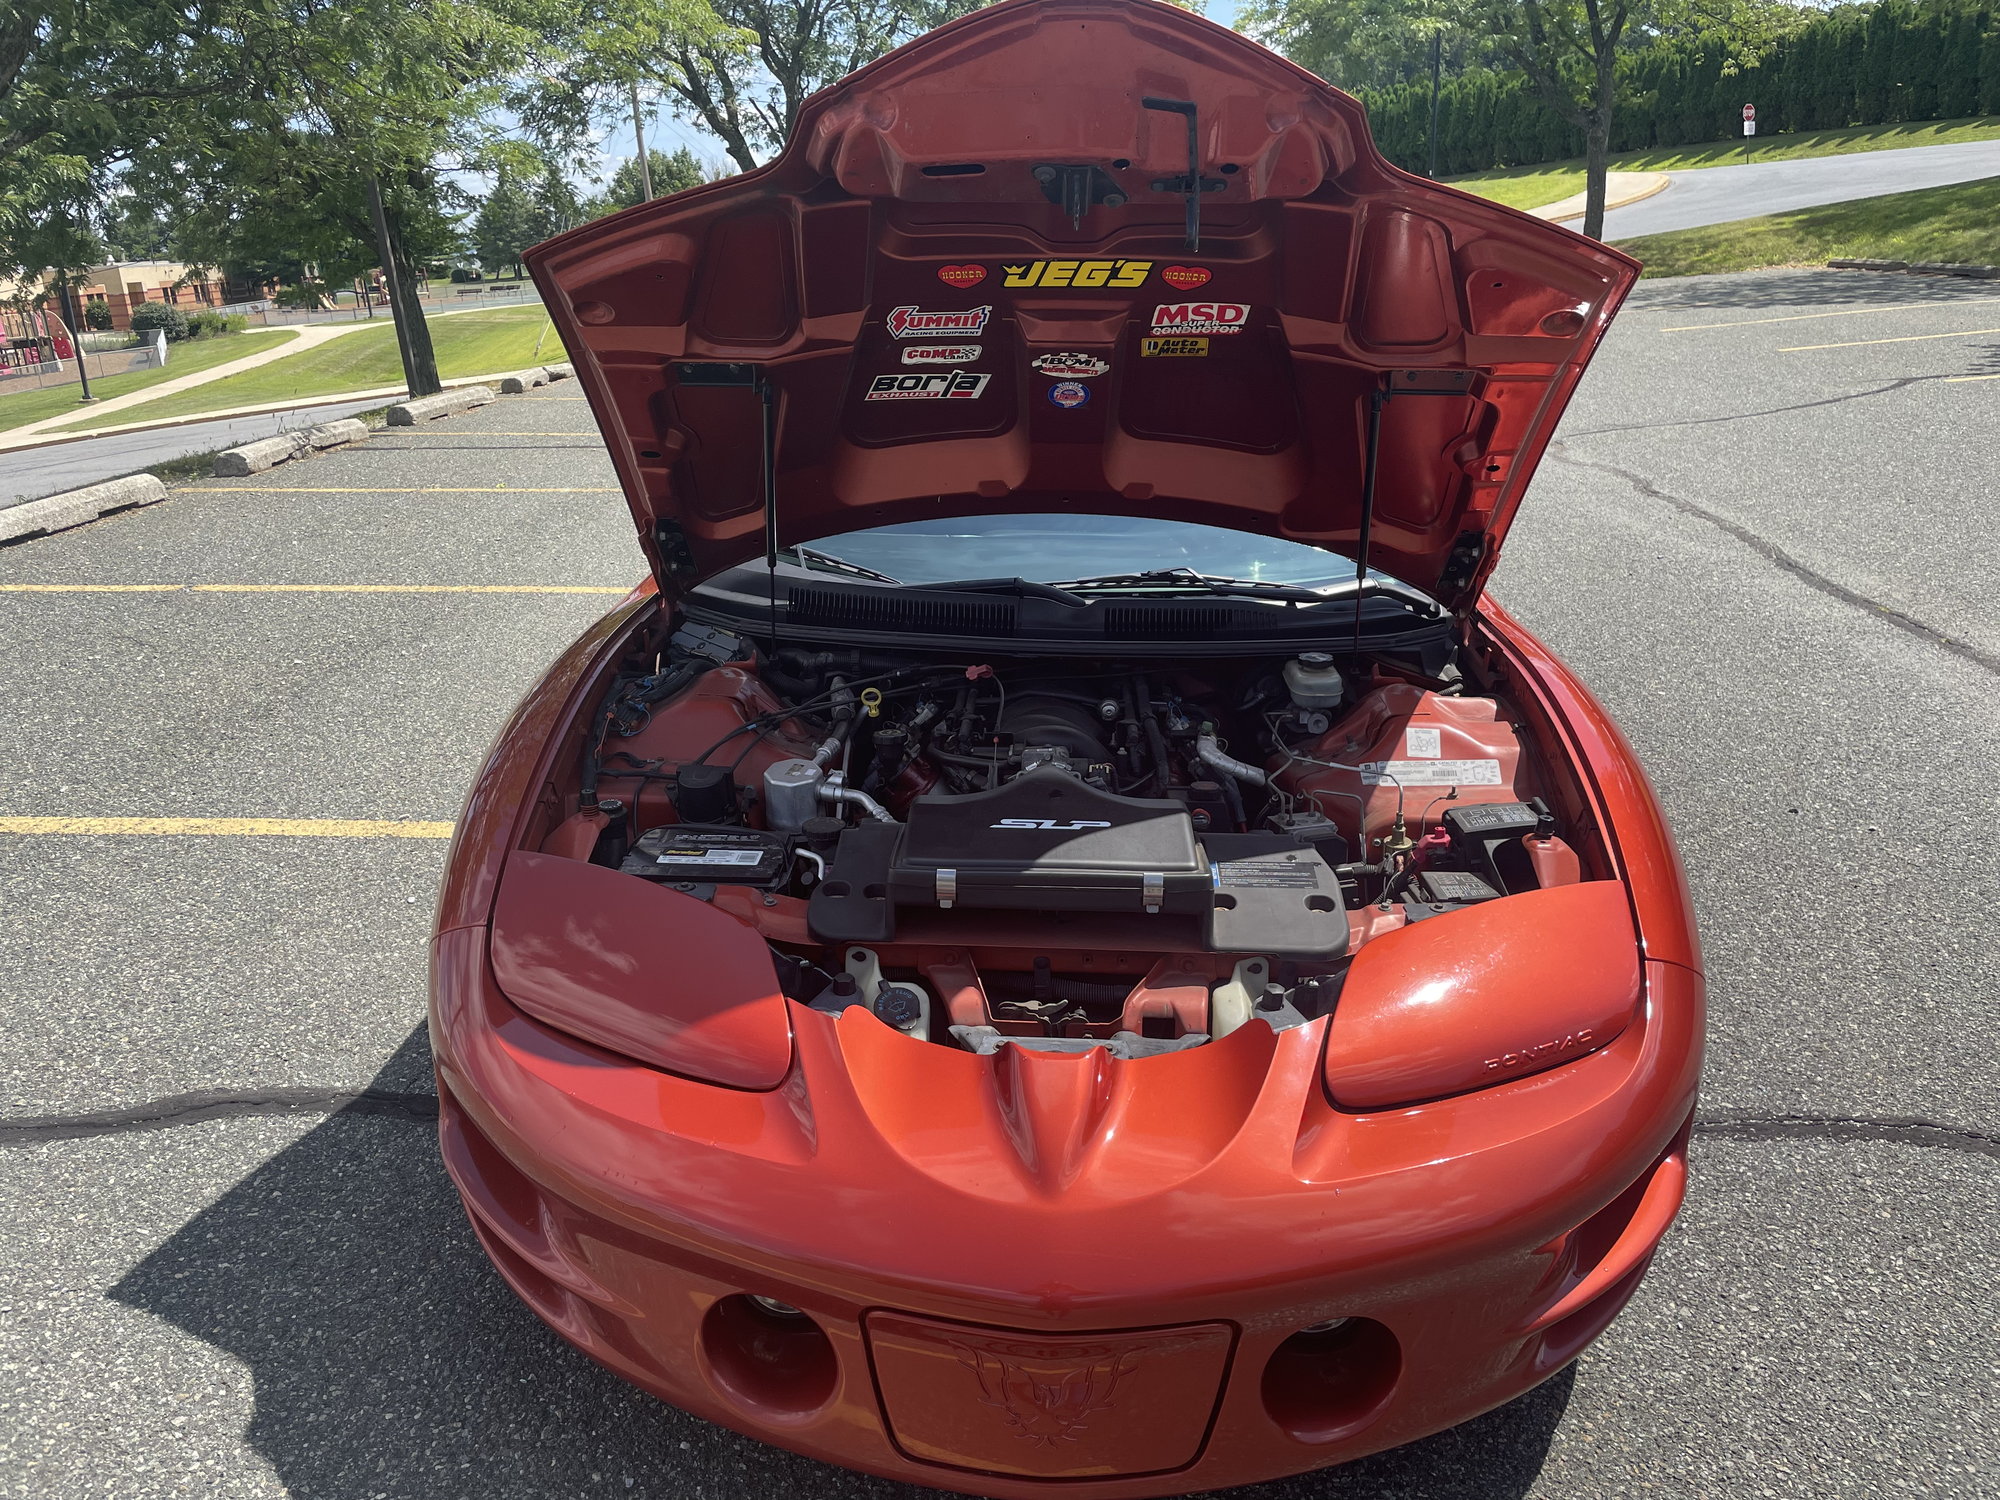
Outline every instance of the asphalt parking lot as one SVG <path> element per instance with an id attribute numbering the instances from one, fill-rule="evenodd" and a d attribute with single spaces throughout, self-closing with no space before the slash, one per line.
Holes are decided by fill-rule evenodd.
<path id="1" fill-rule="evenodd" d="M 7 1035 L 0 1072 L 0 1494 L 54 1500 L 197 1495 L 343 1500 L 560 1500 L 564 1497 L 910 1496 L 917 1492 L 792 1458 L 659 1406 L 566 1349 L 515 1301 L 480 1255 L 435 1156 L 423 1020 L 425 935 L 443 838 L 489 739 L 524 687 L 641 569 L 629 522 L 576 389 L 562 385 L 244 481 L 197 480 L 156 506 L 1 551 L 0 985 Z M 1632 1308 L 1571 1372 L 1466 1427 L 1341 1470 L 1239 1493 L 1262 1500 L 1660 1496 L 1989 1497 L 2000 1492 L 2000 1104 L 1991 905 L 2000 889 L 1992 747 L 2000 741 L 2000 612 L 1992 604 L 2000 391 L 2000 287 L 1850 273 L 1780 272 L 1643 285 L 1610 337 L 1525 508 L 1494 589 L 1592 683 L 1646 760 L 1676 828 L 1703 921 L 1714 1012 L 1690 1203 Z M 132 818 L 310 820 L 273 835 L 132 831 Z"/>

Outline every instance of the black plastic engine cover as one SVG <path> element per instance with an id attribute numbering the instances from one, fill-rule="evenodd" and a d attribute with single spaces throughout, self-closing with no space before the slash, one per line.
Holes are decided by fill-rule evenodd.
<path id="1" fill-rule="evenodd" d="M 1097 911 L 1203 914 L 1209 909 L 1210 876 L 1185 807 L 1176 801 L 1124 797 L 1092 786 L 1058 769 L 1024 771 L 1003 787 L 965 795 L 925 794 L 913 800 L 890 874 L 890 892 L 897 904 L 1026 909 L 1061 907 Z"/>

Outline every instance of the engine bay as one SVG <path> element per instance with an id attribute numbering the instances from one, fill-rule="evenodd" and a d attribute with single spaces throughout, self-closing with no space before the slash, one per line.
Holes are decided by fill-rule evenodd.
<path id="1" fill-rule="evenodd" d="M 616 869 L 725 909 L 763 935 L 788 998 L 836 1014 L 857 1006 L 906 1035 L 983 1054 L 1007 1045 L 1141 1057 L 1200 1045 L 1258 1019 L 1280 1030 L 1330 1013 L 1354 953 L 1400 927 L 1545 886 L 1575 882 L 1601 859 L 1566 772 L 1547 763 L 1489 666 L 1463 649 L 1434 677 L 1407 661 L 1323 652 L 1134 663 L 1031 656 L 954 659 L 954 653 L 769 647 L 713 626 L 685 624 L 631 652 L 576 731 L 575 782 L 546 794 L 539 848 Z"/>

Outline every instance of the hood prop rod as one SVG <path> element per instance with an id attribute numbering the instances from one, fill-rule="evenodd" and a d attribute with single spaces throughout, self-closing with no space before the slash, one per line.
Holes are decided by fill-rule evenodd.
<path id="1" fill-rule="evenodd" d="M 760 401 L 760 476 L 770 628 L 770 649 L 774 654 L 779 648 L 776 572 L 779 553 L 776 472 L 776 389 L 761 366 L 740 362 L 676 361 L 672 366 L 678 385 L 698 389 L 749 389 Z"/>
<path id="2" fill-rule="evenodd" d="M 1471 394 L 1472 378 L 1471 371 L 1408 369 L 1390 372 L 1388 384 L 1376 383 L 1371 392 L 1364 461 L 1360 524 L 1357 542 L 1355 607 L 1353 624 L 1352 653 L 1360 653 L 1363 608 L 1367 591 L 1368 562 L 1372 539 L 1383 410 L 1394 395 L 1466 398 Z"/>
<path id="3" fill-rule="evenodd" d="M 1201 177 L 1200 167 L 1198 107 L 1194 101 L 1168 99 L 1148 96 L 1139 101 L 1145 109 L 1182 115 L 1186 122 L 1188 170 L 1185 176 L 1155 180 L 1151 185 L 1154 192 L 1183 193 L 1186 198 L 1186 248 L 1189 253 L 1198 252 L 1200 236 L 1200 197 L 1205 192 L 1218 192 L 1227 189 L 1226 180 Z"/>

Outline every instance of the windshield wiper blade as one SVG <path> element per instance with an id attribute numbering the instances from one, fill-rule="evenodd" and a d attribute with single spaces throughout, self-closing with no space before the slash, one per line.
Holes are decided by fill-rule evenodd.
<path id="1" fill-rule="evenodd" d="M 1300 585 L 1203 574 L 1189 568 L 1167 568 L 1120 574 L 1113 574 L 1060 582 L 1055 587 L 1077 591 L 1119 590 L 1157 588 L 1189 590 L 1218 595 L 1274 599 L 1313 604 L 1326 603 L 1331 594 Z"/>
<path id="2" fill-rule="evenodd" d="M 903 581 L 887 574 L 827 553 L 805 546 L 794 546 L 788 549 L 804 564 L 818 564 L 828 568 L 876 581 L 898 585 Z"/>

